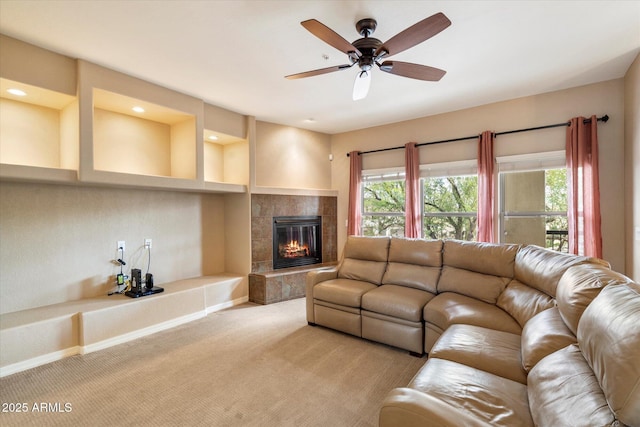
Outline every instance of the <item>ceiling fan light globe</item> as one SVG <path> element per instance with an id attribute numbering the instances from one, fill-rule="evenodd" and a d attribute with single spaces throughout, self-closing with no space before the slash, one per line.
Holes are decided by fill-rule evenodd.
<path id="1" fill-rule="evenodd" d="M 354 84 L 353 93 L 353 100 L 355 101 L 363 99 L 367 96 L 369 90 L 371 79 L 371 73 L 366 71 L 362 71 L 357 74 Z"/>

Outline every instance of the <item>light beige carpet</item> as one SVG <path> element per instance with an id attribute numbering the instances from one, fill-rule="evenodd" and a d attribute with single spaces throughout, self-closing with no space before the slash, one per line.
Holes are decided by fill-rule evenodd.
<path id="1" fill-rule="evenodd" d="M 0 413 L 0 426 L 34 425 L 85 426 L 162 426 L 166 425 L 243 426 L 376 426 L 380 404 L 388 392 L 395 387 L 406 385 L 426 360 L 410 356 L 407 352 L 320 327 L 307 326 L 304 298 L 265 306 L 245 304 L 172 329 L 91 354 L 72 357 L 0 379 L 0 395 L 4 410 L 12 403 L 26 403 L 27 413 Z M 42 405 L 52 412 L 33 412 Z"/>

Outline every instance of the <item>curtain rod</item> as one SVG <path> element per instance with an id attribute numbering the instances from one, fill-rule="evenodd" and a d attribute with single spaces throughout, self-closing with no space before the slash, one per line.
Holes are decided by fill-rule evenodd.
<path id="1" fill-rule="evenodd" d="M 565 126 L 569 126 L 572 122 L 566 122 L 542 126 L 506 131 L 493 133 L 496 136 L 517 133 Z M 420 143 L 416 144 L 417 147 L 421 146 L 430 145 L 467 140 L 476 139 L 480 136 L 477 135 L 471 136 L 451 139 Z M 358 155 L 381 152 L 406 148 L 403 146 L 397 146 L 399 147 L 394 147 L 372 150 L 368 151 L 358 152 Z M 609 120 L 609 116 L 606 113 L 605 115 L 597 119 L 597 121 L 601 121 L 605 123 Z M 584 119 L 582 123 L 586 124 L 591 122 L 591 119 Z M 347 153 L 347 157 L 349 157 L 351 153 Z"/>

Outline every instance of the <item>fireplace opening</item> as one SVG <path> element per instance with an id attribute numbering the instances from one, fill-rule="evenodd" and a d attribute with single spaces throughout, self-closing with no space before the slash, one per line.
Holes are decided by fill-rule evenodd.
<path id="1" fill-rule="evenodd" d="M 273 270 L 277 269 L 321 263 L 322 261 L 322 254 L 321 239 L 322 233 L 320 216 L 307 216 L 303 217 L 291 216 L 273 217 Z"/>

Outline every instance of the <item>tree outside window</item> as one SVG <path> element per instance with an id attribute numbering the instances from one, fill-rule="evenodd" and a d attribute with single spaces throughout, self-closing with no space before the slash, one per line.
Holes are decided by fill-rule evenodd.
<path id="1" fill-rule="evenodd" d="M 477 176 L 463 176 L 433 177 L 423 179 L 423 237 L 430 239 L 454 239 L 470 241 L 476 240 L 477 209 Z"/>
<path id="2" fill-rule="evenodd" d="M 397 179 L 395 180 L 363 181 L 362 186 L 363 203 L 362 224 L 362 234 L 366 236 L 394 236 L 399 237 L 404 236 L 405 217 L 404 213 L 405 207 L 405 183 L 404 179 Z"/>

